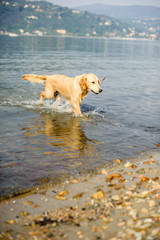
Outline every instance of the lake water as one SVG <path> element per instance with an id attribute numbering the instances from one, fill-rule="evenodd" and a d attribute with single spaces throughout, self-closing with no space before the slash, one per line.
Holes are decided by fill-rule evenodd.
<path id="1" fill-rule="evenodd" d="M 0 115 L 0 197 L 49 183 L 56 183 L 69 176 L 85 173 L 106 164 L 110 163 L 116 158 L 127 159 L 147 151 L 154 150 L 159 142 L 160 128 L 160 42 L 156 41 L 120 40 L 50 37 L 14 37 L 0 36 L 0 104 L 1 108 Z M 71 109 L 65 102 L 60 106 L 55 106 L 53 101 L 46 100 L 43 106 L 39 106 L 37 101 L 41 90 L 44 89 L 44 85 L 32 84 L 21 79 L 22 75 L 30 73 L 37 74 L 64 74 L 72 77 L 91 72 L 96 74 L 100 80 L 106 75 L 107 79 L 102 84 L 103 92 L 97 96 L 90 92 L 82 102 L 81 107 L 86 119 L 73 116 Z"/>

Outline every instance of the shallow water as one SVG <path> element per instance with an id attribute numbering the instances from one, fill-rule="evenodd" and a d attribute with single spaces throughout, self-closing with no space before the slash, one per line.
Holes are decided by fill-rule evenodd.
<path id="1" fill-rule="evenodd" d="M 117 158 L 130 158 L 142 152 L 154 149 L 159 142 L 160 126 L 159 118 L 160 114 L 160 100 L 159 96 L 160 82 L 160 42 L 152 41 L 130 41 L 118 40 L 51 37 L 20 37 L 12 38 L 0 36 L 0 72 L 0 103 L 1 107 L 0 116 L 1 121 L 0 134 L 0 197 L 39 185 L 54 182 L 58 182 L 66 177 L 89 171 L 108 163 Z M 89 93 L 82 103 L 81 107 L 86 119 L 72 116 L 71 108 L 65 102 L 60 106 L 55 105 L 53 101 L 46 100 L 43 106 L 38 105 L 39 92 L 44 89 L 44 85 L 33 84 L 22 80 L 21 76 L 28 73 L 39 74 L 63 74 L 73 76 L 93 72 L 101 79 L 107 75 L 107 79 L 103 83 L 103 92 L 97 95 Z"/>

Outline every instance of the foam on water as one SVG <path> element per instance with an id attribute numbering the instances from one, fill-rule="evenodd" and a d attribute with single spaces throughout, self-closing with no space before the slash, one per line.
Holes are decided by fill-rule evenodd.
<path id="1" fill-rule="evenodd" d="M 54 100 L 45 100 L 43 104 L 41 104 L 40 105 L 39 100 L 34 100 L 30 98 L 27 100 L 22 96 L 14 96 L 11 98 L 12 97 L 5 98 L 2 100 L 4 101 L 0 103 L 4 106 L 12 106 L 21 107 L 30 110 L 42 112 L 51 113 L 68 113 L 74 115 L 73 112 L 71 105 L 69 104 L 62 97 L 62 101 L 60 103 L 59 101 L 55 102 Z M 87 104 L 83 104 L 82 102 L 81 107 L 81 111 L 83 112 L 84 116 L 91 119 L 91 118 L 100 119 L 105 121 L 106 115 L 107 110 L 106 109 L 102 107 L 98 107 Z"/>

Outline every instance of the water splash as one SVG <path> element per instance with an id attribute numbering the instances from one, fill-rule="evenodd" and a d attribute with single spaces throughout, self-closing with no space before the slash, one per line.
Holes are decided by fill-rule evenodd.
<path id="1" fill-rule="evenodd" d="M 62 99 L 62 102 L 56 102 L 49 100 L 45 100 L 43 104 L 41 105 L 39 102 L 39 100 L 35 100 L 32 98 L 26 99 L 25 100 L 23 96 L 19 96 L 17 97 L 13 96 L 13 97 L 4 98 L 2 104 L 4 106 L 10 106 L 21 107 L 26 109 L 40 112 L 53 113 L 73 113 L 73 111 L 71 105 L 66 102 L 65 99 Z M 81 109 L 82 111 L 85 116 L 86 117 L 90 119 L 98 119 L 105 120 L 106 116 L 106 109 L 102 107 L 98 107 L 91 105 L 81 103 Z"/>

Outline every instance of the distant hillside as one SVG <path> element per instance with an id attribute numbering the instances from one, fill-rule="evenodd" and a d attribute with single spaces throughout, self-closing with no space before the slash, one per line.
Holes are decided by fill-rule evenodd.
<path id="1" fill-rule="evenodd" d="M 62 35 L 73 36 L 102 37 L 122 38 L 140 38 L 159 39 L 160 34 L 157 33 L 155 27 L 150 26 L 150 29 L 144 29 L 143 23 L 141 28 L 137 28 L 128 24 L 108 16 L 102 15 L 98 15 L 84 11 L 77 10 L 59 6 L 46 1 L 42 1 L 12 0 L 0 0 L 0 34 L 3 34 L 13 36 L 17 36 L 14 34 L 29 35 L 33 34 L 36 35 Z"/>
<path id="2" fill-rule="evenodd" d="M 118 6 L 101 4 L 97 3 L 97 4 L 82 6 L 76 7 L 76 9 L 77 9 L 90 12 L 96 14 L 102 14 L 116 18 L 122 18 L 135 19 L 139 19 L 160 18 L 160 9 L 159 7 L 147 6 Z"/>
<path id="3" fill-rule="evenodd" d="M 121 23 L 121 22 L 110 17 L 102 16 L 97 16 L 97 15 L 82 11 L 70 9 L 65 7 L 58 6 L 46 1 L 36 1 L 14 0 L 4 0 L 0 2 L 0 29 L 1 33 L 10 32 L 20 34 L 30 34 L 47 35 L 60 34 L 64 35 L 85 36 L 101 36 L 114 37 L 118 36 L 123 37 L 130 33 L 129 25 Z M 123 29 L 126 29 L 124 33 Z"/>
<path id="4" fill-rule="evenodd" d="M 134 36 L 137 35 L 135 32 L 138 32 L 138 36 L 140 37 L 144 37 L 152 39 L 160 39 L 160 9 L 159 7 L 147 6 L 117 6 L 101 4 L 97 3 L 97 4 L 76 7 L 76 9 L 90 12 L 90 13 L 99 14 L 104 14 L 102 15 L 113 17 L 122 21 L 130 25 L 132 29 L 132 33 L 130 35 Z"/>

